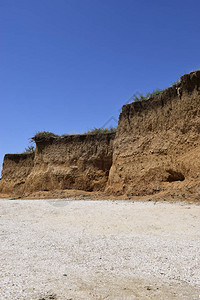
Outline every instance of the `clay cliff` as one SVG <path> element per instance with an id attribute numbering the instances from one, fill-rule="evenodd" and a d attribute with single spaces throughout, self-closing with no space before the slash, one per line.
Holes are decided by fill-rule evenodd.
<path id="1" fill-rule="evenodd" d="M 0 183 L 0 192 L 6 194 L 12 193 L 18 196 L 29 194 L 39 191 L 47 191 L 71 189 L 75 189 L 87 191 L 104 191 L 108 178 L 110 168 L 112 164 L 113 144 L 115 133 L 104 133 L 102 134 L 69 135 L 62 137 L 51 137 L 35 138 L 36 148 L 35 154 L 30 154 L 5 155 L 2 176 Z M 30 156 L 32 160 L 30 164 Z M 20 185 L 20 189 L 16 188 Z"/>
<path id="2" fill-rule="evenodd" d="M 25 192 L 34 192 L 40 190 L 69 189 L 79 189 L 89 191 L 104 190 L 107 182 L 110 168 L 112 164 L 112 146 L 115 135 L 115 134 L 79 135 L 75 135 L 58 138 L 49 137 L 49 138 L 36 139 L 36 150 L 33 170 L 26 180 L 25 187 Z"/>
<path id="3" fill-rule="evenodd" d="M 193 197 L 200 200 L 200 71 L 183 76 L 178 87 L 174 86 L 167 89 L 161 94 L 151 99 L 139 102 L 136 102 L 123 106 L 119 119 L 117 134 L 114 143 L 113 163 L 110 172 L 107 188 L 107 192 L 114 194 L 126 194 L 129 196 L 138 196 L 153 195 L 162 192 L 168 193 L 171 197 L 180 198 Z"/>
<path id="4" fill-rule="evenodd" d="M 119 119 L 117 133 L 106 133 L 91 135 L 77 135 L 58 137 L 35 138 L 36 148 L 35 154 L 6 155 L 4 159 L 2 178 L 0 182 L 0 193 L 25 195 L 40 191 L 46 191 L 76 189 L 87 191 L 104 191 L 110 195 L 123 195 L 129 198 L 146 196 L 151 197 L 162 195 L 176 199 L 191 199 L 200 200 L 200 71 L 181 76 L 181 82 L 165 90 L 161 94 L 147 100 L 136 102 L 123 106 Z"/>
<path id="5" fill-rule="evenodd" d="M 21 154 L 6 154 L 4 158 L 2 173 L 2 177 L 0 183 L 0 194 L 17 195 L 22 195 L 24 192 L 24 188 L 25 182 L 27 178 L 31 172 L 34 164 L 34 153 L 25 153 Z"/>

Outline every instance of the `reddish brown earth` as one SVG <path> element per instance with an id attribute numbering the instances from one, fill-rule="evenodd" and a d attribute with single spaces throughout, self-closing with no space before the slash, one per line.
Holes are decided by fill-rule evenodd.
<path id="1" fill-rule="evenodd" d="M 116 197 L 140 199 L 200 200 L 200 70 L 186 75 L 182 76 L 180 85 L 181 97 L 177 92 L 176 86 L 168 88 L 161 94 L 153 98 L 139 102 L 135 102 L 124 106 L 120 115 L 116 138 L 114 134 L 82 135 L 67 136 L 62 138 L 49 138 L 36 140 L 36 154 L 27 154 L 5 155 L 0 190 L 1 196 L 26 197 L 64 197 L 72 195 L 97 198 Z"/>

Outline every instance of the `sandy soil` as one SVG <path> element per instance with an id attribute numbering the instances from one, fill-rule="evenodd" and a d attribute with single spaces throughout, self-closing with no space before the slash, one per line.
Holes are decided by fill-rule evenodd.
<path id="1" fill-rule="evenodd" d="M 97 299 L 199 299 L 200 269 L 200 255 L 199 251 L 200 239 L 200 205 L 196 204 L 117 201 L 108 201 L 54 200 L 2 200 L 0 202 L 0 241 L 1 245 L 0 268 L 1 284 L 0 299 Z"/>

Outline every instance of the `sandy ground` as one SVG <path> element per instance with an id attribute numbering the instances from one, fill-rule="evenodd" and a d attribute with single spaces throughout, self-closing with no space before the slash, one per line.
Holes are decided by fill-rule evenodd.
<path id="1" fill-rule="evenodd" d="M 1 249 L 0 264 L 0 299 L 108 299 L 199 299 L 200 289 L 200 205 L 196 204 L 117 201 L 83 201 L 75 200 L 2 200 L 0 202 L 0 245 Z"/>

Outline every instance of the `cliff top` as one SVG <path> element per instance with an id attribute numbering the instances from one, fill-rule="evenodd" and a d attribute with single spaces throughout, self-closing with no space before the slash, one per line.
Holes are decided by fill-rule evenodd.
<path id="1" fill-rule="evenodd" d="M 181 96 L 181 94 L 185 92 L 190 93 L 195 89 L 198 89 L 200 86 L 200 70 L 186 74 L 182 76 L 181 75 L 180 81 L 174 84 L 170 87 L 165 89 L 157 95 L 153 97 L 149 97 L 148 99 L 139 99 L 139 101 L 135 101 L 131 103 L 127 104 L 122 107 L 122 113 L 120 114 L 124 114 L 131 107 L 133 111 L 138 112 L 136 111 L 140 111 L 144 109 L 152 109 L 164 104 L 164 102 L 169 100 L 173 97 Z"/>

